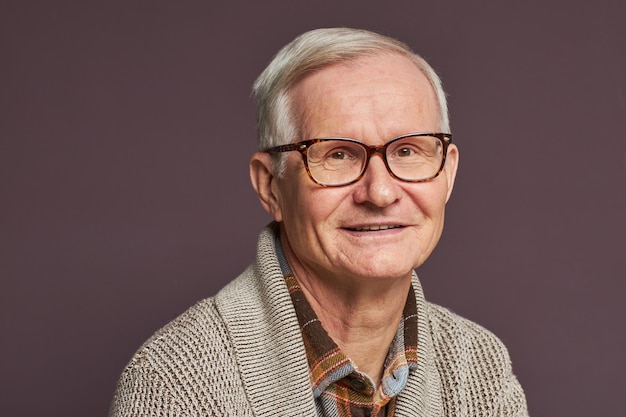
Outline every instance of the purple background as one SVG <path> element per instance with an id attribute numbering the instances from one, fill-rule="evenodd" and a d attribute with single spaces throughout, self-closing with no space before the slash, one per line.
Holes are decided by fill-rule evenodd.
<path id="1" fill-rule="evenodd" d="M 450 97 L 453 131 L 461 152 L 461 166 L 442 241 L 429 261 L 419 271 L 428 298 L 488 327 L 507 343 L 533 416 L 624 415 L 626 331 L 625 280 L 626 96 L 626 4 L 622 1 L 477 1 L 471 2 L 363 1 L 219 1 L 33 2 L 4 1 L 0 5 L 0 335 L 0 409 L 5 416 L 105 416 L 120 372 L 138 346 L 157 329 L 199 299 L 213 294 L 251 262 L 258 232 L 268 221 L 249 184 L 247 162 L 256 145 L 253 103 L 249 96 L 251 83 L 281 46 L 306 29 L 327 26 L 363 27 L 401 38 L 424 56 L 439 70 Z"/>

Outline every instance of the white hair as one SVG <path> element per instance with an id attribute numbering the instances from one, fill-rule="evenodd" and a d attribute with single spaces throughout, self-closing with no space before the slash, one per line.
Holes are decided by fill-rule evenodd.
<path id="1" fill-rule="evenodd" d="M 310 73 L 336 64 L 354 61 L 360 58 L 385 53 L 395 53 L 409 58 L 425 76 L 433 88 L 438 102 L 440 129 L 444 132 L 450 132 L 450 127 L 446 96 L 439 77 L 431 66 L 420 56 L 415 53 L 405 44 L 395 39 L 366 30 L 346 28 L 327 28 L 314 30 L 304 33 L 282 48 L 256 80 L 253 87 L 253 93 L 257 102 L 257 130 L 260 150 L 265 150 L 275 146 L 291 143 L 299 139 L 300 132 L 293 114 L 290 92 L 293 86 Z M 274 160 L 279 175 L 284 169 L 284 158 L 279 155 Z"/>

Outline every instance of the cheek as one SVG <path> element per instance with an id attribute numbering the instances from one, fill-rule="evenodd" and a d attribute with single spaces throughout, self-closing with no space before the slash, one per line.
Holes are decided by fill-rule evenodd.
<path id="1" fill-rule="evenodd" d="M 300 220 L 303 225 L 306 224 L 308 228 L 316 229 L 320 229 L 329 224 L 334 220 L 336 215 L 340 212 L 340 208 L 345 198 L 337 193 L 338 190 L 318 187 L 313 188 L 304 189 L 300 192 L 297 205 L 295 205 L 296 215 Z"/>
<path id="2" fill-rule="evenodd" d="M 309 224 L 317 217 L 317 213 L 323 205 L 320 200 L 316 202 L 315 195 L 315 190 L 311 190 L 309 185 L 300 178 L 296 179 L 286 175 L 285 181 L 281 189 L 281 208 L 283 220 L 288 230 L 295 231 L 299 234 L 303 233 L 309 228 Z M 310 181 L 306 177 L 305 180 Z"/>
<path id="3" fill-rule="evenodd" d="M 424 220 L 438 220 L 444 217 L 443 216 L 446 202 L 447 190 L 445 182 L 431 182 L 433 183 L 424 184 L 428 186 L 423 189 L 421 189 L 417 192 L 412 193 L 412 199 L 416 209 L 420 212 Z"/>
<path id="4" fill-rule="evenodd" d="M 354 211 L 349 202 L 350 196 L 346 194 L 347 190 L 340 188 L 324 188 L 314 185 L 310 186 L 306 184 L 300 184 L 300 188 L 294 187 L 290 194 L 292 198 L 284 201 L 284 219 L 285 229 L 289 231 L 290 238 L 299 248 L 306 247 L 306 251 L 313 251 L 317 248 L 328 245 L 336 238 L 334 232 L 343 217 L 354 215 Z"/>
<path id="5" fill-rule="evenodd" d="M 445 187 L 441 187 L 442 191 L 434 194 L 429 201 L 430 209 L 433 217 L 443 217 L 447 196 L 445 191 Z"/>

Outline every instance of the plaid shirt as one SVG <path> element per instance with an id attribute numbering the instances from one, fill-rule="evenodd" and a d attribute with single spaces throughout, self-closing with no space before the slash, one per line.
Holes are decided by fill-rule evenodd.
<path id="1" fill-rule="evenodd" d="M 377 387 L 368 375 L 357 370 L 356 366 L 340 349 L 327 333 L 308 302 L 284 257 L 277 237 L 278 258 L 296 311 L 302 334 L 309 365 L 314 398 L 319 416 L 328 417 L 368 416 L 375 417 L 393 417 L 395 410 L 395 398 L 406 385 L 410 369 L 416 369 L 417 361 L 417 314 L 415 297 L 412 286 L 409 292 L 403 312 L 403 318 L 388 351 L 381 384 Z"/>

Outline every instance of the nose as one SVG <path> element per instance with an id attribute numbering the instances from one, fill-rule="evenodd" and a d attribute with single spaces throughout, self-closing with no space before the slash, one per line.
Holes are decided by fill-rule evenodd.
<path id="1" fill-rule="evenodd" d="M 386 167 L 383 157 L 380 153 L 374 153 L 371 157 L 368 166 L 361 179 L 355 185 L 353 196 L 355 202 L 361 204 L 371 204 L 377 207 L 383 208 L 388 206 L 400 199 L 401 193 L 401 188 L 396 179 L 391 176 Z"/>

